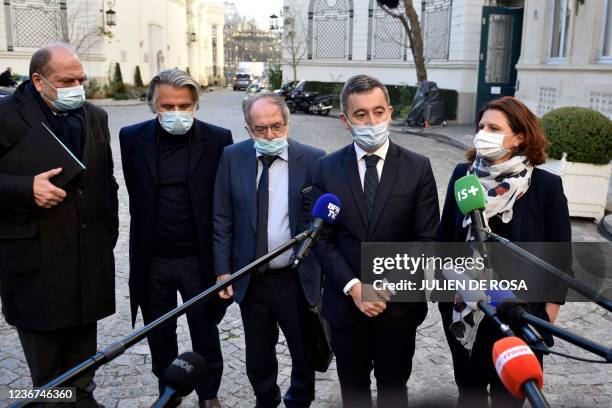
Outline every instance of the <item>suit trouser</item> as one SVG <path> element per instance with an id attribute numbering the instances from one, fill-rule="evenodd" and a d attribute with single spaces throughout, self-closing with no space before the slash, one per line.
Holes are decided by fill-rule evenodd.
<path id="1" fill-rule="evenodd" d="M 516 399 L 508 392 L 498 376 L 492 358 L 492 350 L 494 342 L 501 338 L 498 328 L 485 318 L 479 325 L 478 332 L 470 355 L 450 331 L 449 327 L 452 320 L 452 312 L 453 304 L 449 302 L 439 302 L 439 308 L 442 318 L 442 323 L 453 361 L 454 378 L 458 388 L 459 394 L 457 405 L 461 407 L 489 407 L 488 399 L 490 395 L 492 407 L 522 407 L 525 399 Z M 536 355 L 542 365 L 542 354 Z"/>
<path id="2" fill-rule="evenodd" d="M 314 370 L 306 359 L 305 338 L 308 309 L 297 271 L 287 268 L 275 271 L 269 270 L 263 274 L 254 273 L 251 277 L 247 292 L 240 305 L 246 341 L 246 364 L 247 374 L 255 394 L 257 407 L 276 407 L 280 402 L 280 390 L 277 384 L 278 364 L 276 353 L 280 326 L 286 339 L 292 361 L 291 384 L 283 399 L 286 407 L 308 407 L 314 398 Z"/>
<path id="3" fill-rule="evenodd" d="M 376 380 L 377 392 L 377 407 L 404 407 L 408 406 L 407 382 L 410 377 L 415 346 L 416 325 L 409 322 L 400 321 L 395 324 L 376 318 L 370 318 L 363 316 L 354 324 L 348 327 L 341 327 L 331 326 L 331 343 L 336 358 L 337 368 L 343 403 L 344 407 L 372 407 L 370 374 L 373 368 Z"/>
<path id="4" fill-rule="evenodd" d="M 31 375 L 34 387 L 40 387 L 97 353 L 97 322 L 65 328 L 47 331 L 38 331 L 17 329 Z M 96 386 L 93 380 L 95 372 L 90 372 L 72 384 L 65 386 L 76 387 L 76 404 L 70 406 L 85 407 L 95 407 L 96 404 L 92 393 Z M 51 406 L 49 403 L 44 406 Z"/>
<path id="5" fill-rule="evenodd" d="M 143 317 L 146 325 L 173 309 L 177 306 L 177 290 L 181 295 L 183 301 L 187 301 L 207 289 L 201 264 L 198 256 L 178 259 L 152 258 L 150 265 L 146 301 L 143 307 Z M 220 384 L 223 370 L 223 362 L 216 319 L 218 311 L 207 302 L 203 302 L 187 313 L 187 319 L 191 337 L 193 351 L 199 354 L 205 359 L 207 369 L 206 374 L 194 389 L 201 400 L 216 398 Z M 148 337 L 152 358 L 152 371 L 160 379 L 166 370 L 178 354 L 178 348 L 176 332 L 176 319 Z M 164 387 L 160 382 L 160 394 Z"/>

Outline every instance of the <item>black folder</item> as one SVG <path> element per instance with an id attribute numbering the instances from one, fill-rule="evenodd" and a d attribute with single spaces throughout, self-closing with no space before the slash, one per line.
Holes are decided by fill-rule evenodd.
<path id="1" fill-rule="evenodd" d="M 50 180 L 55 185 L 61 188 L 63 187 L 86 168 L 76 157 L 42 121 L 41 123 L 42 127 L 41 132 L 27 132 L 8 153 L 0 157 L 0 173 L 15 175 L 36 175 L 60 167 L 62 168 L 62 172 Z"/>

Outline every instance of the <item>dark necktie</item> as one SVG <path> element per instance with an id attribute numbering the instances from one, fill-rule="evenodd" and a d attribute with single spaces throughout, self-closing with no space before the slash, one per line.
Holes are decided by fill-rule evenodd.
<path id="1" fill-rule="evenodd" d="M 375 155 L 366 155 L 364 158 L 366 164 L 366 168 L 364 180 L 364 196 L 368 220 L 368 224 L 371 222 L 373 213 L 376 194 L 379 183 L 378 173 L 376 167 L 379 157 Z"/>
<path id="2" fill-rule="evenodd" d="M 268 225 L 269 189 L 269 168 L 274 161 L 279 157 L 263 155 L 259 157 L 263 165 L 257 189 L 257 216 L 256 239 L 256 259 L 264 255 L 268 252 L 268 238 L 267 229 Z M 267 263 L 259 268 L 260 271 L 265 271 L 267 268 Z"/>

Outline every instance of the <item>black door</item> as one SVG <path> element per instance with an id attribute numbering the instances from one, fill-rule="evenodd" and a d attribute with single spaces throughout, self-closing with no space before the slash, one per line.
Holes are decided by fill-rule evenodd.
<path id="1" fill-rule="evenodd" d="M 476 104 L 476 113 L 489 101 L 504 96 L 513 96 L 515 92 L 517 74 L 516 65 L 520 56 L 523 15 L 523 8 L 513 8 L 489 6 L 483 6 L 481 37 Z"/>

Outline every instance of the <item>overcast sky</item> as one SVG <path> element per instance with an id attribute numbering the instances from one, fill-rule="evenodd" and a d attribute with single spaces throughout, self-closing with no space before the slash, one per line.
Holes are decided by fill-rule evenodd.
<path id="1" fill-rule="evenodd" d="M 259 28 L 265 29 L 269 28 L 269 17 L 272 13 L 278 15 L 283 6 L 283 0 L 234 0 L 238 11 L 241 16 L 256 18 Z"/>

